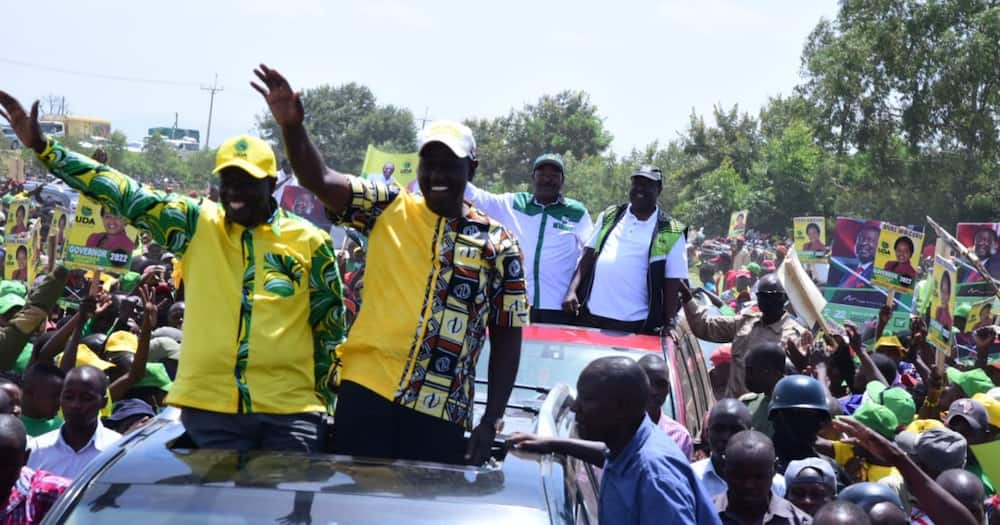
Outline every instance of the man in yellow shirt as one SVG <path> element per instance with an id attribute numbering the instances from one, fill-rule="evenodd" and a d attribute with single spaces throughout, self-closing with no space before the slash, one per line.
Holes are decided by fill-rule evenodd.
<path id="1" fill-rule="evenodd" d="M 68 150 L 42 134 L 37 121 L 38 102 L 33 105 L 29 116 L 15 99 L 0 90 L 1 116 L 10 122 L 20 141 L 34 150 L 53 175 L 152 236 L 153 240 L 178 256 L 183 264 L 187 311 L 181 355 L 175 382 L 165 402 L 183 408 L 181 419 L 189 436 L 202 448 L 219 448 L 318 451 L 323 450 L 322 414 L 333 400 L 326 386 L 332 373 L 335 347 L 343 340 L 344 324 L 341 279 L 328 235 L 304 220 L 284 213 L 271 196 L 276 182 L 276 160 L 270 147 L 259 139 L 243 135 L 228 140 L 219 148 L 214 172 L 220 179 L 220 203 L 158 191 L 91 159 Z"/>
<path id="2" fill-rule="evenodd" d="M 466 186 L 478 164 L 474 139 L 468 127 L 456 123 L 435 122 L 422 132 L 417 180 L 423 197 L 411 195 L 395 186 L 345 175 L 328 168 L 303 128 L 304 110 L 299 96 L 279 73 L 263 65 L 255 72 L 262 84 L 253 85 L 265 98 L 282 132 L 293 169 L 301 184 L 319 197 L 333 221 L 351 226 L 369 237 L 363 305 L 346 342 L 337 349 L 342 365 L 335 418 L 335 451 L 345 454 L 458 463 L 482 464 L 488 457 L 518 370 L 522 327 L 528 320 L 522 253 L 515 238 L 499 224 L 463 201 Z M 472 428 L 476 363 L 488 333 L 491 344 L 486 407 L 478 425 Z M 468 444 L 463 436 L 472 430 Z"/>

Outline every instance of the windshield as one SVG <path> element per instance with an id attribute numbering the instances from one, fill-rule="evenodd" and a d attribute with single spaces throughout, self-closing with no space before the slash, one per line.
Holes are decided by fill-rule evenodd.
<path id="1" fill-rule="evenodd" d="M 627 356 L 636 360 L 652 352 L 647 351 L 585 344 L 529 340 L 525 339 L 522 343 L 520 364 L 516 380 L 517 385 L 536 386 L 550 388 L 558 384 L 567 384 L 574 390 L 580 373 L 590 362 L 598 358 L 608 356 Z M 510 403 L 532 405 L 541 403 L 546 395 L 529 390 L 515 388 L 511 395 Z M 484 381 L 488 380 L 489 343 L 485 342 L 478 361 L 476 373 L 477 380 Z M 673 418 L 676 413 L 669 395 L 663 409 L 665 413 Z M 477 399 L 485 402 L 487 391 L 485 385 L 480 385 L 477 389 Z"/>
<path id="2" fill-rule="evenodd" d="M 96 483 L 89 488 L 64 523 L 75 525 L 95 524 L 112 525 L 191 523 L 219 525 L 320 523 L 327 524 L 383 524 L 533 523 L 549 523 L 548 514 L 541 510 L 499 505 L 458 503 L 432 499 L 385 497 L 346 492 L 342 493 L 283 490 L 268 486 L 140 485 Z"/>

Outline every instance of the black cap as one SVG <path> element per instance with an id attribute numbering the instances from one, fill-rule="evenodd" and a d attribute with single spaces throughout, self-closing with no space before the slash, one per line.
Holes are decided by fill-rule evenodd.
<path id="1" fill-rule="evenodd" d="M 112 415 L 105 419 L 112 422 L 121 422 L 132 417 L 142 415 L 154 417 L 155 413 L 149 404 L 142 400 L 129 398 L 122 400 L 115 404 Z"/>

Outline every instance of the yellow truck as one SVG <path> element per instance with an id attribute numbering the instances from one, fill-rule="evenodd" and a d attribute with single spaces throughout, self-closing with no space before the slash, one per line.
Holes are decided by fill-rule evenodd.
<path id="1" fill-rule="evenodd" d="M 60 137 L 64 136 L 85 139 L 96 137 L 108 138 L 111 134 L 111 125 L 110 120 L 72 115 L 49 115 L 41 118 L 39 122 L 43 132 L 51 136 Z"/>

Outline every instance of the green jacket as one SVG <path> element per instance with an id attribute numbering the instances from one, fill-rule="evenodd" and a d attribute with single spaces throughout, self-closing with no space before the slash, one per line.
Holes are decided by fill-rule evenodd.
<path id="1" fill-rule="evenodd" d="M 26 300 L 25 309 L 34 306 L 47 312 L 51 311 L 62 294 L 69 274 L 68 270 L 62 266 L 57 266 L 51 274 L 47 274 L 39 285 L 31 290 Z M 19 312 L 14 317 L 10 324 L 0 329 L 0 370 L 8 370 L 14 367 L 16 361 L 22 350 L 29 340 L 33 332 L 23 333 L 14 325 L 19 316 L 25 315 Z"/>

